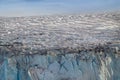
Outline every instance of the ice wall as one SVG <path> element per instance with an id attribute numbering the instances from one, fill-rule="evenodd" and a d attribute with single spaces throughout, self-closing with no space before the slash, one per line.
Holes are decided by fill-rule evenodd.
<path id="1" fill-rule="evenodd" d="M 40 52 L 36 54 L 23 54 L 19 52 L 19 55 L 15 55 L 15 54 L 10 56 L 9 50 L 5 51 L 5 49 L 1 48 L 0 49 L 0 80 L 120 80 L 120 55 L 119 57 L 120 50 L 120 46 L 98 46 L 93 49 L 84 49 L 80 50 L 78 49 L 69 51 L 64 49 L 54 49 L 46 51 L 43 51 L 44 54 L 40 54 L 42 53 Z M 12 52 L 11 54 L 13 54 Z"/>

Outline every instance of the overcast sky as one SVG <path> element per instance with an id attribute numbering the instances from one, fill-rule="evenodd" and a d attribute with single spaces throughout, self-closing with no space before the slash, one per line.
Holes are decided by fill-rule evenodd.
<path id="1" fill-rule="evenodd" d="M 0 0 L 0 16 L 24 16 L 41 15 L 58 14 L 75 13 L 92 12 L 105 11 L 120 10 L 120 0 Z"/>

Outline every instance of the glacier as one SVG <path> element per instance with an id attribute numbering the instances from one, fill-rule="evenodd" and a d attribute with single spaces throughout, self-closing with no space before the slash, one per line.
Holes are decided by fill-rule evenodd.
<path id="1" fill-rule="evenodd" d="M 22 54 L 21 52 L 17 55 L 10 55 L 6 53 L 10 53 L 9 52 L 3 48 L 0 48 L 0 71 L 0 80 L 120 80 L 120 55 L 119 57 L 120 49 L 120 45 L 116 44 L 119 46 L 113 45 L 107 45 L 101 46 L 99 45 L 92 49 L 87 49 L 79 50 L 81 49 L 76 50 L 72 50 L 72 48 L 69 52 L 69 49 L 53 49 L 45 51 L 45 50 L 41 52 L 42 51 L 39 51 L 35 54 Z M 45 54 L 42 54 L 43 53 Z"/>
<path id="2" fill-rule="evenodd" d="M 88 14 L 83 14 L 61 15 L 35 16 L 21 17 L 0 17 L 0 80 L 120 80 L 120 16 L 119 18 L 120 13 L 118 12 L 112 12 L 114 13 L 110 13 Z"/>

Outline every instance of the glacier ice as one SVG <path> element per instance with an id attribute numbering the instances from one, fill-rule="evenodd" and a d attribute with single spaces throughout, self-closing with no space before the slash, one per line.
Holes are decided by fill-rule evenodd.
<path id="1" fill-rule="evenodd" d="M 6 52 L 3 52 L 1 49 L 0 62 L 0 80 L 120 80 L 120 58 L 118 52 L 120 51 L 116 51 L 115 52 L 116 48 L 112 49 L 113 48 L 104 48 L 104 51 L 103 49 L 93 50 L 83 50 L 76 53 L 62 53 L 65 51 L 55 50 L 47 51 L 47 54 L 43 55 L 39 54 L 22 54 L 10 56 L 7 56 Z M 3 53 L 5 54 L 2 54 Z"/>

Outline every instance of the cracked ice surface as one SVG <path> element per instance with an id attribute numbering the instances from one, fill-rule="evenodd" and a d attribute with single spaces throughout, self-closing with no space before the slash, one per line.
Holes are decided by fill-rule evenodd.
<path id="1" fill-rule="evenodd" d="M 110 42 L 116 39 L 117 36 L 118 38 L 118 33 L 117 31 L 120 27 L 118 22 L 114 18 L 113 20 L 111 16 L 113 15 L 113 18 L 115 13 L 113 14 L 97 14 L 89 15 L 91 14 L 81 15 L 66 15 L 60 16 L 62 15 L 50 16 L 46 16 L 24 17 L 20 17 L 0 18 L 0 42 L 4 44 L 12 44 L 15 42 L 19 42 L 23 44 L 27 47 L 34 48 L 39 48 L 43 49 L 54 48 L 59 47 L 57 48 L 66 47 L 71 47 L 76 48 L 74 47 L 79 47 L 82 45 L 87 47 L 87 45 L 92 44 L 99 44 L 99 43 L 103 44 L 107 42 Z"/>

